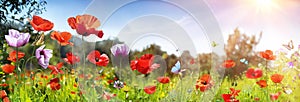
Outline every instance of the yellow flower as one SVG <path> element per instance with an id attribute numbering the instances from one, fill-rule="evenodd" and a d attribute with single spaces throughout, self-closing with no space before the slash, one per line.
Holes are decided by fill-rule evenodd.
<path id="1" fill-rule="evenodd" d="M 123 92 L 128 92 L 130 89 L 131 88 L 125 85 L 121 90 L 125 91 Z"/>
<path id="2" fill-rule="evenodd" d="M 164 92 L 162 92 L 159 97 L 162 98 L 166 96 Z"/>

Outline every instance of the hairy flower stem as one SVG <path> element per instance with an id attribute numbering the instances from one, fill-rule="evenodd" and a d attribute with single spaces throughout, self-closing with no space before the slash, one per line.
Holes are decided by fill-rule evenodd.
<path id="1" fill-rule="evenodd" d="M 85 48 L 84 36 L 82 36 L 82 46 L 83 60 L 83 67 L 84 69 L 86 67 L 85 62 L 86 64 L 85 60 L 86 56 L 85 58 L 85 53 L 84 46 Z"/>

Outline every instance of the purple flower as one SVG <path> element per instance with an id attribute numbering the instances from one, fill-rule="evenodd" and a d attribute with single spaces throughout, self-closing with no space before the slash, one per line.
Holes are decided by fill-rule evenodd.
<path id="1" fill-rule="evenodd" d="M 35 55 L 36 53 L 36 57 L 38 60 L 39 65 L 40 65 L 45 69 L 48 67 L 50 59 L 52 56 L 52 50 L 48 49 L 44 49 L 45 45 L 43 45 L 37 49 L 36 50 Z"/>
<path id="2" fill-rule="evenodd" d="M 117 79 L 114 83 L 114 87 L 118 89 L 120 89 L 124 87 L 124 86 L 123 82 L 122 82 L 118 80 Z"/>
<path id="3" fill-rule="evenodd" d="M 12 29 L 9 30 L 9 35 L 5 35 L 5 38 L 8 44 L 9 45 L 13 47 L 20 47 L 25 45 L 29 42 L 30 36 L 30 34 L 28 33 L 20 33 L 19 31 Z"/>
<path id="4" fill-rule="evenodd" d="M 129 47 L 125 44 L 117 44 L 111 47 L 111 51 L 112 53 L 115 57 L 120 55 L 123 56 L 127 56 L 129 53 Z"/>
<path id="5" fill-rule="evenodd" d="M 295 66 L 294 65 L 292 61 L 290 62 L 288 62 L 288 66 L 291 67 Z"/>

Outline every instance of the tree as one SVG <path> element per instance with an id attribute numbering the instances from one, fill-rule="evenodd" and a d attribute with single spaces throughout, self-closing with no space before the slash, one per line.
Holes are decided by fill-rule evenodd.
<path id="1" fill-rule="evenodd" d="M 229 35 L 229 37 L 227 41 L 227 45 L 225 45 L 226 59 L 234 60 L 236 64 L 236 66 L 225 71 L 225 75 L 227 75 L 231 77 L 233 77 L 237 75 L 240 76 L 242 72 L 243 72 L 248 69 L 249 64 L 256 66 L 257 66 L 259 62 L 262 62 L 262 58 L 261 58 L 257 56 L 257 52 L 254 51 L 255 46 L 258 45 L 262 35 L 262 33 L 260 33 L 260 35 L 258 39 L 256 39 L 256 36 L 252 35 L 253 36 L 248 36 L 245 34 L 241 34 L 241 33 L 238 29 L 234 29 L 234 34 Z M 250 64 L 240 62 L 241 59 L 246 59 L 244 60 L 249 62 L 248 63 Z"/>
<path id="2" fill-rule="evenodd" d="M 7 46 L 8 48 L 4 35 L 6 35 L 8 33 L 8 29 L 15 29 L 19 30 L 23 32 L 27 32 L 32 33 L 33 29 L 31 29 L 31 25 L 28 22 L 26 23 L 23 22 L 28 19 L 25 18 L 29 18 L 33 15 L 37 15 L 42 13 L 46 10 L 45 5 L 48 3 L 44 0 L 0 0 L 0 5 L 1 3 L 0 10 L 0 45 L 3 45 L 1 46 L 0 47 L 0 64 L 8 63 L 8 61 L 4 58 L 7 58 L 8 55 L 7 50 Z"/>

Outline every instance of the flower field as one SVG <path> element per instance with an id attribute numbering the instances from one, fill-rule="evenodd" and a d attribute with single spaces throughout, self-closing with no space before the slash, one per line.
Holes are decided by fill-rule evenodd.
<path id="1" fill-rule="evenodd" d="M 300 59 L 300 46 L 295 47 L 292 39 L 288 44 L 278 45 L 284 48 L 277 51 L 266 49 L 263 51 L 253 51 L 253 47 L 259 43 L 254 37 L 249 37 L 241 35 L 237 28 L 234 34 L 230 35 L 228 42 L 225 46 L 226 55 L 218 56 L 213 53 L 196 55 L 198 57 L 180 55 L 181 56 L 169 55 L 158 47 L 151 45 L 142 51 L 134 51 L 127 45 L 123 42 L 115 42 L 107 44 L 110 39 L 105 39 L 92 46 L 85 37 L 92 36 L 102 39 L 106 33 L 102 29 L 98 29 L 101 25 L 100 20 L 95 16 L 88 14 L 84 14 L 71 17 L 65 20 L 68 24 L 67 26 L 78 34 L 72 34 L 67 31 L 59 31 L 53 28 L 56 24 L 53 23 L 51 19 L 46 19 L 37 15 L 28 18 L 29 27 L 19 28 L 11 28 L 4 33 L 5 42 L 2 46 L 0 59 L 5 61 L 0 64 L 1 68 L 0 73 L 0 97 L 3 102 L 100 102 L 104 101 L 113 102 L 219 102 L 297 102 L 300 97 Z M 211 47 L 221 47 L 213 41 Z M 102 50 L 98 45 L 105 46 Z M 2 55 L 5 51 L 9 55 Z M 108 46 L 109 50 L 103 49 Z M 34 29 L 32 31 L 25 29 Z"/>

